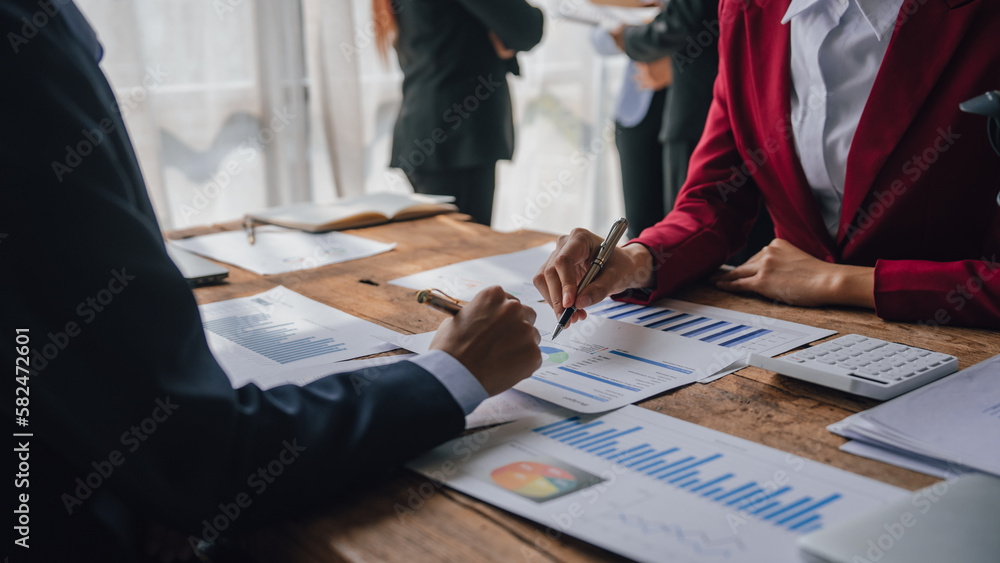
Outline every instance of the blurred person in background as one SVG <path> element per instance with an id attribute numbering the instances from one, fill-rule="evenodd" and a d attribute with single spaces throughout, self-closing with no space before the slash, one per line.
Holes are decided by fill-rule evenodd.
<path id="1" fill-rule="evenodd" d="M 630 223 L 630 234 L 634 236 L 657 223 L 672 209 L 688 174 L 689 161 L 702 135 L 713 96 L 712 89 L 718 72 L 719 0 L 670 0 L 650 24 L 635 26 L 621 26 L 611 32 L 612 40 L 635 62 L 637 80 L 646 87 L 669 86 L 666 90 L 657 147 L 662 150 L 663 182 L 626 189 L 626 213 Z M 757 221 L 749 235 L 746 247 L 730 258 L 729 263 L 739 265 L 774 239 L 773 226 L 769 216 L 761 205 Z M 646 150 L 626 141 L 624 149 L 638 154 Z M 623 184 L 626 173 L 623 159 Z M 628 165 L 636 165 L 630 157 Z"/>
<path id="2" fill-rule="evenodd" d="M 617 98 L 614 117 L 615 127 L 615 141 L 619 156 L 626 217 L 629 222 L 629 235 L 634 238 L 645 228 L 659 221 L 664 213 L 663 196 L 668 189 L 664 182 L 664 147 L 661 137 L 661 128 L 664 118 L 665 101 L 672 79 L 672 65 L 669 56 L 649 64 L 629 61 Z M 608 56 L 622 54 L 608 30 L 595 25 L 591 33 L 591 42 L 598 54 Z"/>
<path id="3" fill-rule="evenodd" d="M 532 49 L 542 38 L 543 20 L 542 11 L 521 0 L 373 0 L 376 46 L 385 61 L 390 47 L 394 47 L 403 75 L 403 99 L 394 129 L 390 167 L 402 169 L 417 193 L 455 196 L 457 207 L 479 223 L 487 225 L 491 223 L 496 178 L 496 161 L 511 159 L 514 147 L 514 132 L 511 101 L 506 74 L 520 74 L 515 53 Z"/>

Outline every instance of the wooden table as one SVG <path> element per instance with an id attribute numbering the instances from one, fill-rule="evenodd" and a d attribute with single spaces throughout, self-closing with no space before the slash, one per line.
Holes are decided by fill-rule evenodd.
<path id="1" fill-rule="evenodd" d="M 319 513 L 260 532 L 241 541 L 255 557 L 267 562 L 390 561 L 600 561 L 621 559 L 615 555 L 450 490 L 434 487 L 435 493 L 424 501 L 416 490 L 429 481 L 400 468 L 395 474 Z M 411 290 L 387 284 L 392 279 L 465 260 L 526 249 L 553 240 L 553 235 L 525 231 L 503 234 L 460 220 L 461 216 L 440 216 L 422 220 L 385 225 L 351 232 L 374 240 L 399 243 L 395 251 L 378 256 L 317 269 L 264 277 L 231 266 L 230 283 L 195 290 L 200 304 L 259 293 L 279 284 L 334 307 L 401 332 L 416 333 L 433 330 L 444 316 L 415 302 Z M 931 477 L 838 451 L 843 439 L 825 430 L 827 425 L 878 403 L 755 368 L 747 368 L 709 384 L 692 384 L 640 403 L 646 408 L 911 490 L 934 483 Z M 956 355 L 961 369 L 997 354 L 1000 342 L 995 332 L 975 329 L 931 327 L 885 322 L 866 310 L 794 308 L 759 298 L 725 293 L 703 284 L 678 292 L 678 299 L 835 330 L 842 334 L 857 333 Z M 406 506 L 416 493 L 422 505 L 406 517 L 397 516 L 396 505 Z M 225 226 L 174 233 L 173 237 L 207 233 Z"/>

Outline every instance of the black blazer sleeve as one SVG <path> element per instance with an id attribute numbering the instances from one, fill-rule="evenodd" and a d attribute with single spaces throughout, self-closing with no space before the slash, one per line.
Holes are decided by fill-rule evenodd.
<path id="1" fill-rule="evenodd" d="M 672 57 L 673 83 L 668 89 L 660 137 L 664 142 L 685 141 L 692 146 L 701 137 L 713 95 L 712 88 L 718 72 L 718 53 L 717 42 L 719 30 L 718 0 L 669 0 L 661 13 L 647 25 L 624 28 L 624 46 L 629 57 L 640 62 L 651 62 L 668 56 Z"/>
<path id="2" fill-rule="evenodd" d="M 456 0 L 468 11 L 499 37 L 507 48 L 519 51 L 528 51 L 538 44 L 542 40 L 543 24 L 543 16 L 541 10 L 532 6 L 523 0 Z"/>
<path id="3" fill-rule="evenodd" d="M 0 56 L 6 84 L 0 95 L 4 134 L 0 143 L 0 271 L 1 327 L 8 340 L 0 355 L 7 368 L 14 364 L 13 330 L 30 328 L 34 375 L 30 378 L 32 449 L 32 544 L 77 551 L 73 537 L 96 549 L 111 549 L 89 533 L 103 525 L 127 527 L 137 515 L 148 516 L 198 537 L 221 509 L 246 493 L 253 503 L 228 525 L 226 533 L 282 518 L 326 502 L 365 479 L 460 433 L 465 425 L 462 410 L 438 379 L 410 362 L 322 379 L 304 387 L 286 386 L 264 391 L 251 384 L 234 390 L 206 344 L 195 298 L 169 258 L 111 89 L 92 55 L 86 53 L 58 15 L 15 53 L 5 45 Z M 0 32 L 18 32 L 37 7 L 33 2 L 0 1 Z M 113 454 L 124 460 L 79 504 L 67 500 L 85 478 Z M 13 400 L 3 402 L 4 417 L 13 423 Z"/>
<path id="4" fill-rule="evenodd" d="M 686 0 L 669 0 L 662 11 L 650 23 L 639 26 L 626 26 L 624 33 L 624 44 L 627 55 L 632 59 L 639 62 L 651 62 L 673 54 L 686 45 L 689 37 L 703 31 L 713 32 L 713 27 L 706 25 L 713 22 L 718 26 L 718 1 Z"/>

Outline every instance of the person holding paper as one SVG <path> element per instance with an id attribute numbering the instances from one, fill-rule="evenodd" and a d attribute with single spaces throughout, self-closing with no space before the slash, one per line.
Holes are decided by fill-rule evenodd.
<path id="1" fill-rule="evenodd" d="M 959 110 L 958 104 L 996 86 L 1000 47 L 991 37 L 1000 20 L 1000 6 L 994 3 L 849 0 L 841 3 L 806 0 L 755 2 L 724 0 L 720 7 L 720 68 L 706 130 L 691 160 L 691 170 L 673 212 L 614 254 L 601 275 L 578 297 L 575 287 L 602 238 L 579 228 L 563 239 L 533 281 L 558 314 L 571 303 L 583 308 L 611 294 L 642 304 L 668 295 L 681 286 L 709 277 L 745 243 L 758 203 L 763 202 L 774 221 L 777 239 L 741 266 L 711 279 L 721 289 L 755 293 L 779 303 L 806 306 L 851 306 L 872 309 L 885 320 L 999 328 L 1000 319 L 1000 210 L 994 201 L 1000 165 L 981 134 L 981 121 Z"/>
<path id="2" fill-rule="evenodd" d="M 30 397 L 4 402 L 3 415 L 9 426 L 26 433 L 18 443 L 30 468 L 19 491 L 30 509 L 30 556 L 39 561 L 140 561 L 147 521 L 180 531 L 185 546 L 283 519 L 325 504 L 402 461 L 463 432 L 465 415 L 487 396 L 501 392 L 532 373 L 541 363 L 533 311 L 497 288 L 488 289 L 441 327 L 429 353 L 412 360 L 354 373 L 332 375 L 301 387 L 286 385 L 264 391 L 253 384 L 234 389 L 208 348 L 195 297 L 168 256 L 115 96 L 99 66 L 102 50 L 95 34 L 73 2 L 61 3 L 28 40 L 3 48 L 0 60 L 7 82 L 0 111 L 6 132 L 0 144 L 4 180 L 0 192 L 0 283 L 3 331 L 8 340 L 0 355 L 8 368 L 23 367 Z M 4 0 L 0 2 L 0 32 L 19 35 L 40 9 L 34 0 Z"/>
<path id="3" fill-rule="evenodd" d="M 403 75 L 403 100 L 394 129 L 391 166 L 404 172 L 417 193 L 455 195 L 457 206 L 477 222 L 490 225 L 495 187 L 495 168 L 497 160 L 508 160 L 513 156 L 514 134 L 510 94 L 506 78 L 507 73 L 519 74 L 516 52 L 530 50 L 542 39 L 543 13 L 523 0 L 372 0 L 376 44 L 384 59 L 390 45 L 394 46 Z"/>

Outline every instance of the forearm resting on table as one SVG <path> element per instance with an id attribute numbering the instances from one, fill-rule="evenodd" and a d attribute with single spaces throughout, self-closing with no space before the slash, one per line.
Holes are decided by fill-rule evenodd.
<path id="1" fill-rule="evenodd" d="M 859 307 L 871 309 L 875 309 L 874 290 L 874 268 L 844 265 L 837 265 L 837 271 L 833 274 L 831 282 L 831 304 Z"/>

